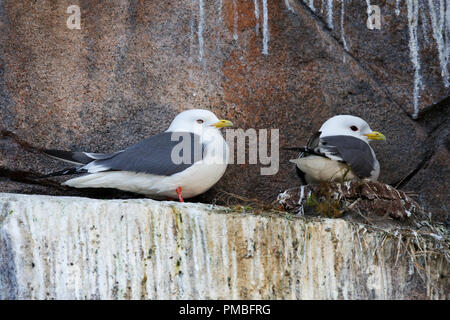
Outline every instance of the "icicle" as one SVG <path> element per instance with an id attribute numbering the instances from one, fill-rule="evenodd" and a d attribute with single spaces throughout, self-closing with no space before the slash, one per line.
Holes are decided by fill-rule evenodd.
<path id="1" fill-rule="evenodd" d="M 233 35 L 233 39 L 236 40 L 238 40 L 238 35 L 237 31 L 238 25 L 238 15 L 236 3 L 236 0 L 233 0 L 233 4 L 234 18 Z"/>
<path id="2" fill-rule="evenodd" d="M 289 3 L 289 0 L 285 0 L 285 5 L 288 10 L 292 12 L 294 12 L 292 8 Z"/>
<path id="3" fill-rule="evenodd" d="M 422 25 L 421 23 L 422 29 L 422 34 L 426 44 L 430 43 L 429 42 L 428 31 L 428 21 L 426 15 L 426 9 L 424 8 L 425 4 L 421 2 L 420 5 L 420 11 L 421 19 Z"/>
<path id="4" fill-rule="evenodd" d="M 189 23 L 190 29 L 190 55 L 189 59 L 191 62 L 192 58 L 192 48 L 194 41 L 194 22 L 192 18 Z"/>
<path id="5" fill-rule="evenodd" d="M 367 16 L 368 18 L 370 17 L 372 12 L 371 11 L 371 4 L 370 0 L 366 0 L 367 12 Z M 367 27 L 371 30 L 375 29 L 374 28 L 372 21 L 372 19 L 368 19 L 367 21 Z"/>
<path id="6" fill-rule="evenodd" d="M 190 31 L 189 36 L 190 41 L 189 42 L 190 45 L 189 50 L 189 60 L 188 58 L 189 63 L 192 63 L 193 61 L 193 50 L 194 50 L 193 46 L 195 41 L 194 40 L 194 21 L 192 18 L 189 22 Z M 193 76 L 192 68 L 188 68 L 189 80 L 192 80 Z"/>
<path id="7" fill-rule="evenodd" d="M 419 105 L 419 93 L 421 81 L 420 70 L 419 52 L 417 36 L 418 14 L 418 0 L 408 0 L 407 3 L 408 14 L 409 36 L 409 46 L 411 61 L 413 65 L 415 70 L 414 75 L 413 103 L 414 107 L 413 119 L 417 119 L 419 110 L 418 103 Z"/>
<path id="8" fill-rule="evenodd" d="M 432 33 L 435 40 L 439 58 L 441 70 L 441 74 L 445 88 L 449 86 L 449 74 L 447 66 L 448 61 L 449 49 L 449 44 L 445 41 L 444 37 L 445 29 L 444 30 L 445 22 L 445 4 L 443 0 L 440 0 L 440 4 L 439 11 L 437 11 L 432 0 L 428 0 L 432 25 Z M 448 8 L 447 13 L 448 15 Z M 450 23 L 450 21 L 447 22 Z"/>
<path id="9" fill-rule="evenodd" d="M 445 24 L 444 38 L 445 40 L 444 57 L 447 65 L 448 62 L 450 58 L 450 3 L 446 2 Z M 447 79 L 448 77 L 448 69 L 446 69 L 447 71 Z"/>
<path id="10" fill-rule="evenodd" d="M 256 34 L 259 34 L 259 7 L 258 0 L 254 0 L 254 8 L 255 8 L 254 10 L 256 22 Z"/>
<path id="11" fill-rule="evenodd" d="M 341 40 L 343 44 L 345 52 L 346 51 L 348 51 L 348 49 L 345 37 L 344 24 L 345 9 L 344 4 L 345 0 L 341 0 L 341 17 L 340 21 L 341 35 Z M 343 57 L 343 61 L 345 64 L 346 60 L 346 53 L 344 53 Z"/>
<path id="12" fill-rule="evenodd" d="M 263 8 L 263 48 L 262 53 L 266 55 L 268 54 L 268 43 L 269 39 L 268 20 L 268 11 L 267 0 L 262 0 Z"/>
<path id="13" fill-rule="evenodd" d="M 327 7 L 327 23 L 329 28 L 332 29 L 333 29 L 333 0 L 328 0 Z"/>
<path id="14" fill-rule="evenodd" d="M 446 15 L 445 13 L 446 19 L 445 17 L 446 25 L 446 38 L 448 42 L 446 43 L 449 43 L 450 41 L 450 4 L 447 3 L 446 8 Z M 447 51 L 450 50 L 449 46 L 447 46 Z"/>
<path id="15" fill-rule="evenodd" d="M 199 60 L 202 61 L 203 59 L 203 45 L 204 43 L 203 36 L 204 16 L 204 9 L 203 0 L 199 0 L 199 19 L 198 28 L 197 35 L 198 33 L 199 51 Z"/>
<path id="16" fill-rule="evenodd" d="M 395 9 L 395 13 L 397 16 L 401 13 L 400 12 L 399 6 L 400 0 L 396 0 Z"/>

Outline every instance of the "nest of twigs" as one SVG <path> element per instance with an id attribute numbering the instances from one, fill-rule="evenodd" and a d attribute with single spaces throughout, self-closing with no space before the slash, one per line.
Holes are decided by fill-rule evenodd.
<path id="1" fill-rule="evenodd" d="M 342 183 L 325 183 L 296 187 L 279 194 L 277 201 L 286 210 L 298 216 L 312 215 L 330 218 L 343 218 L 352 223 L 357 223 L 359 229 L 382 231 L 383 239 L 381 243 L 388 237 L 398 240 L 397 255 L 401 252 L 410 256 L 414 266 L 421 277 L 425 280 L 426 276 L 422 273 L 427 269 L 427 259 L 433 255 L 442 256 L 448 265 L 450 261 L 450 238 L 449 231 L 443 224 L 432 221 L 432 214 L 426 211 L 407 193 L 382 183 L 366 181 L 354 181 Z"/>

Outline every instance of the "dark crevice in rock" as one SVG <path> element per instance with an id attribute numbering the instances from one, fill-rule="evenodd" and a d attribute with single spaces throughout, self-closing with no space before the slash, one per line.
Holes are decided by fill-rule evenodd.
<path id="1" fill-rule="evenodd" d="M 416 168 L 412 170 L 409 174 L 400 180 L 392 184 L 396 188 L 401 189 L 415 176 L 424 168 L 426 167 L 426 165 L 432 158 L 435 153 L 435 149 L 431 152 L 426 154 L 426 155 L 422 160 L 417 166 Z"/>
<path id="2" fill-rule="evenodd" d="M 433 157 L 437 151 L 440 146 L 443 145 L 448 149 L 448 138 L 449 134 L 448 119 L 445 119 L 441 122 L 428 133 L 428 138 L 425 144 L 424 148 L 430 148 L 429 152 L 426 153 L 425 156 L 416 167 L 414 170 L 413 170 L 406 176 L 399 181 L 393 184 L 397 188 L 401 188 L 408 184 L 408 182 L 422 170 L 427 168 L 429 162 Z"/>
<path id="3" fill-rule="evenodd" d="M 13 170 L 6 168 L 0 167 L 0 177 L 6 178 L 12 181 L 23 183 L 48 187 L 55 188 L 63 190 L 69 188 L 62 186 L 57 182 L 52 180 L 46 179 L 39 179 L 40 176 L 41 175 L 33 172 L 24 171 L 20 170 Z"/>
<path id="4" fill-rule="evenodd" d="M 428 137 L 423 148 L 430 148 L 429 152 L 427 152 L 425 156 L 416 167 L 416 168 L 403 178 L 395 183 L 393 185 L 399 188 L 406 186 L 411 179 L 415 177 L 422 169 L 426 169 L 430 160 L 432 159 L 439 147 L 443 145 L 447 149 L 449 149 L 449 126 L 450 114 L 448 106 L 450 105 L 450 96 L 433 105 L 428 107 L 421 115 L 421 118 L 416 121 L 426 130 Z"/>
<path id="5" fill-rule="evenodd" d="M 426 107 L 424 111 L 419 114 L 421 118 L 416 121 L 420 124 L 426 129 L 429 136 L 434 134 L 437 130 L 437 129 L 442 127 L 442 125 L 450 120 L 450 96 L 432 105 Z"/>
<path id="6" fill-rule="evenodd" d="M 33 146 L 29 143 L 24 140 L 20 139 L 17 135 L 10 131 L 5 129 L 1 129 L 3 130 L 0 130 L 0 139 L 5 137 L 10 138 L 13 142 L 17 144 L 23 149 L 29 152 L 38 153 L 42 153 L 43 149 L 36 147 Z"/>

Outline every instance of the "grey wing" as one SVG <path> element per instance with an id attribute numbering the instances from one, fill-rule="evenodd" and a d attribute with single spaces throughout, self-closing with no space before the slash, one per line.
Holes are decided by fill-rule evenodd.
<path id="1" fill-rule="evenodd" d="M 310 137 L 308 141 L 307 146 L 299 148 L 293 148 L 296 149 L 300 149 L 301 151 L 298 156 L 297 158 L 301 158 L 306 156 L 310 154 L 313 154 L 320 155 L 317 150 L 318 144 L 319 146 L 319 140 L 321 132 L 317 131 Z"/>
<path id="2" fill-rule="evenodd" d="M 321 133 L 321 131 L 318 131 L 313 134 L 308 141 L 307 147 L 310 149 L 316 149 L 314 148 L 318 147 Z"/>
<path id="3" fill-rule="evenodd" d="M 329 136 L 320 138 L 318 149 L 321 153 L 332 159 L 345 162 L 351 167 L 353 172 L 360 178 L 370 177 L 375 167 L 376 159 L 370 146 L 365 142 L 360 139 L 350 136 Z"/>
<path id="4" fill-rule="evenodd" d="M 139 172 L 158 175 L 168 176 L 183 171 L 188 168 L 196 162 L 202 159 L 203 151 L 203 146 L 200 141 L 200 137 L 192 133 L 182 132 L 184 133 L 165 132 L 146 139 L 127 148 L 113 157 L 106 159 L 101 159 L 90 163 L 83 167 L 91 173 L 114 170 L 115 171 L 124 171 Z M 172 137 L 177 140 L 172 141 Z"/>

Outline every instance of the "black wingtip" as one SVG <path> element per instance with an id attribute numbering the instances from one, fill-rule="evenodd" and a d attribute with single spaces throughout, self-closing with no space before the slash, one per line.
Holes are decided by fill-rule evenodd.
<path id="1" fill-rule="evenodd" d="M 83 173 L 82 171 L 81 171 L 77 168 L 70 168 L 54 172 L 49 174 L 36 177 L 36 179 L 42 179 L 51 177 L 67 175 Z"/>
<path id="2" fill-rule="evenodd" d="M 68 160 L 72 160 L 72 155 L 73 153 L 69 151 L 58 150 L 54 149 L 45 149 L 47 150 L 43 150 L 43 151 L 45 154 L 55 158 Z"/>
<path id="3" fill-rule="evenodd" d="M 87 156 L 85 153 L 81 152 L 76 152 L 60 150 L 52 149 L 45 149 L 47 150 L 43 150 L 44 154 L 52 158 L 63 161 L 75 164 L 86 164 L 90 162 L 96 160 L 91 157 Z"/>
<path id="4" fill-rule="evenodd" d="M 286 150 L 299 151 L 304 152 L 308 152 L 309 150 L 309 148 L 305 147 L 284 147 L 281 149 Z"/>

